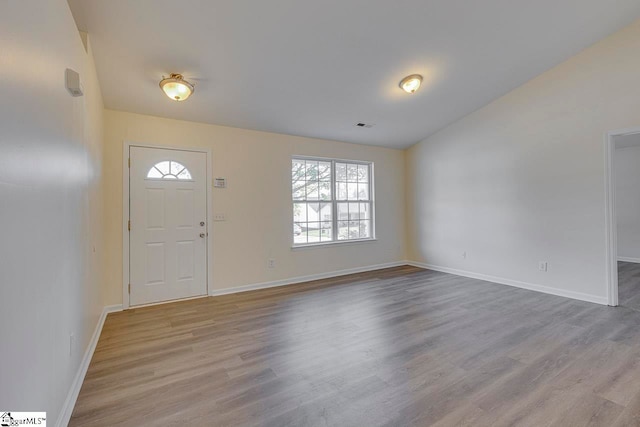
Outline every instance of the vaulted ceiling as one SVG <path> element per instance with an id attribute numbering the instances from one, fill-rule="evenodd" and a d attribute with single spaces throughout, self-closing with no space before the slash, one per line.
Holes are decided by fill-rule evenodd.
<path id="1" fill-rule="evenodd" d="M 406 148 L 513 89 L 640 17 L 639 0 L 330 0 L 314 1 L 292 0 L 172 0 L 68 0 L 79 28 L 89 33 L 106 108 L 220 125 L 399 148 Z M 171 73 L 181 73 L 196 84 L 195 94 L 185 102 L 172 102 L 159 90 L 158 81 Z M 402 92 L 397 84 L 404 76 L 415 73 L 424 75 L 423 88 L 413 96 Z M 354 126 L 359 122 L 375 125 L 371 128 Z"/>

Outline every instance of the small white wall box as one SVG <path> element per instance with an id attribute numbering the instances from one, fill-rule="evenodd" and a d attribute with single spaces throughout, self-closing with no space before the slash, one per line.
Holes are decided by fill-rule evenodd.
<path id="1" fill-rule="evenodd" d="M 224 178 L 215 178 L 214 181 L 214 187 L 217 188 L 226 188 L 226 179 Z"/>
<path id="2" fill-rule="evenodd" d="M 79 74 L 75 71 L 71 69 L 66 69 L 65 74 L 65 81 L 66 87 L 70 94 L 75 97 L 83 96 L 83 91 L 80 82 L 80 78 Z"/>

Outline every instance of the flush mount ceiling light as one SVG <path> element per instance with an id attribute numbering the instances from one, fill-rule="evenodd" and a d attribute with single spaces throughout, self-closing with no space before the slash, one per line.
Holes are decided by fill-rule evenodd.
<path id="1" fill-rule="evenodd" d="M 160 81 L 159 86 L 170 99 L 178 101 L 184 101 L 194 92 L 194 85 L 183 79 L 183 75 L 172 73 L 169 78 L 164 78 Z"/>
<path id="2" fill-rule="evenodd" d="M 412 94 L 416 92 L 420 88 L 423 78 L 420 74 L 414 74 L 406 77 L 402 79 L 399 85 L 405 92 Z"/>

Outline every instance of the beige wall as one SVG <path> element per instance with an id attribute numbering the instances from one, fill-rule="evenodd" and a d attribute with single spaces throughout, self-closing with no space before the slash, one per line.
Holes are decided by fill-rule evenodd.
<path id="1" fill-rule="evenodd" d="M 605 209 L 604 174 L 604 136 L 607 131 L 640 125 L 640 20 L 411 148 L 407 152 L 407 198 L 408 254 L 410 259 L 431 265 L 484 275 L 584 299 L 606 302 Z M 538 261 L 548 261 L 548 272 L 538 270 Z"/>
<path id="2" fill-rule="evenodd" d="M 175 147 L 204 147 L 212 149 L 213 175 L 228 178 L 228 189 L 212 189 L 214 213 L 226 213 L 226 222 L 213 222 L 211 233 L 213 240 L 213 288 L 217 290 L 405 260 L 404 219 L 404 153 L 398 150 L 261 132 L 105 110 L 105 166 L 107 170 L 105 207 L 106 223 L 105 237 L 106 269 L 105 304 L 120 304 L 122 300 L 122 186 L 123 141 Z M 292 155 L 320 156 L 373 161 L 375 165 L 377 241 L 364 243 L 292 250 L 292 212 L 290 186 L 290 163 Z M 268 258 L 276 259 L 276 268 L 268 269 Z"/>
<path id="3" fill-rule="evenodd" d="M 0 389 L 0 403 L 5 410 L 22 411 L 46 411 L 50 425 L 64 424 L 62 409 L 104 305 L 101 296 L 102 262 L 102 179 L 103 105 L 93 60 L 84 48 L 66 1 L 3 0 L 0 16 L 0 38 L 3 42 L 0 57 L 0 79 L 4 82 L 0 104 L 0 272 L 0 335 L 3 349 L 0 353 L 0 368 L 3 385 Z M 74 69 L 80 74 L 85 93 L 84 97 L 72 98 L 64 86 L 66 68 Z"/>

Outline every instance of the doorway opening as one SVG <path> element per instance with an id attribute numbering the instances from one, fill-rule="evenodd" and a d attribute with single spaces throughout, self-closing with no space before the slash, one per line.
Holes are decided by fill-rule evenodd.
<path id="1" fill-rule="evenodd" d="M 608 268 L 608 304 L 612 306 L 622 306 L 640 311 L 640 128 L 610 132 L 606 137 L 606 203 Z"/>

